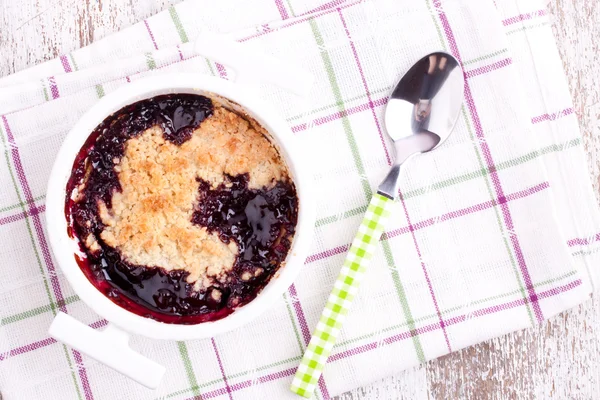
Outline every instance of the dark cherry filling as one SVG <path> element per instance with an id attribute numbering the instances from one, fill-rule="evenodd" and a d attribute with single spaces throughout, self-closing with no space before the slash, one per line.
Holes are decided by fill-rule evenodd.
<path id="1" fill-rule="evenodd" d="M 124 153 L 126 141 L 158 123 L 164 130 L 164 138 L 178 145 L 190 138 L 193 130 L 206 118 L 213 114 L 212 100 L 202 96 L 181 94 L 160 96 L 138 102 L 119 111 L 105 120 L 94 131 L 77 156 L 67 188 L 66 217 L 70 222 L 69 233 L 83 241 L 91 232 L 97 240 L 101 250 L 92 252 L 82 245 L 86 258 L 76 257 L 82 270 L 95 287 L 116 303 L 134 313 L 168 323 L 192 324 L 224 318 L 239 307 L 254 299 L 274 275 L 288 254 L 297 221 L 298 202 L 294 185 L 288 182 L 278 182 L 272 188 L 252 189 L 248 188 L 248 175 L 228 176 L 227 183 L 211 189 L 209 183 L 198 179 L 198 204 L 192 216 L 192 223 L 204 227 L 218 235 L 225 244 L 233 241 L 238 245 L 239 253 L 232 269 L 224 279 L 205 290 L 197 291 L 186 280 L 188 273 L 182 270 L 168 272 L 158 267 L 131 264 L 124 259 L 118 250 L 109 246 L 99 238 L 104 226 L 98 214 L 98 201 L 103 200 L 109 208 L 114 190 L 121 190 L 115 166 Z M 76 203 L 71 198 L 72 192 L 85 180 L 85 186 Z"/>

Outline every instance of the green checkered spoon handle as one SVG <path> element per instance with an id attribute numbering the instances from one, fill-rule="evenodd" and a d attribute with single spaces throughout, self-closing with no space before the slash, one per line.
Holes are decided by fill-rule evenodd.
<path id="1" fill-rule="evenodd" d="M 291 390 L 304 397 L 310 397 L 314 391 L 325 364 L 338 337 L 345 319 L 366 269 L 371 260 L 390 214 L 390 210 L 393 200 L 376 193 L 372 198 L 352 245 L 347 254 L 345 261 L 307 348 L 292 383 Z"/>

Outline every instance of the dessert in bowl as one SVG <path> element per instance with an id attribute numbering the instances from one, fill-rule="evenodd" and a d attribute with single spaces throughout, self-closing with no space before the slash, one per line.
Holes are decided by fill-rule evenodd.
<path id="1" fill-rule="evenodd" d="M 115 303 L 135 313 L 161 322 L 191 324 L 220 319 L 252 300 L 276 273 L 285 261 L 294 235 L 298 208 L 296 191 L 286 165 L 265 129 L 251 118 L 228 108 L 217 97 L 189 94 L 169 94 L 142 100 L 121 109 L 107 118 L 95 129 L 78 154 L 68 183 L 65 212 L 71 228 L 70 233 L 79 241 L 84 257 L 77 262 L 92 284 Z"/>
<path id="2" fill-rule="evenodd" d="M 266 310 L 292 283 L 305 258 L 314 221 L 310 177 L 298 146 L 285 121 L 267 106 L 233 83 L 205 76 L 180 74 L 142 79 L 107 95 L 85 115 L 67 136 L 52 171 L 47 196 L 47 218 L 50 241 L 55 255 L 65 275 L 79 296 L 100 315 L 124 330 L 156 338 L 180 340 L 213 336 L 244 324 Z"/>

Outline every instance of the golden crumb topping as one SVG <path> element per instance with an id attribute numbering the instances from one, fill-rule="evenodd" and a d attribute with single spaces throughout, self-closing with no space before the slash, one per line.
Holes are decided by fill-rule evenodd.
<path id="1" fill-rule="evenodd" d="M 123 158 L 115 165 L 122 191 L 113 193 L 110 210 L 101 200 L 99 204 L 100 218 L 106 227 L 100 235 L 107 245 L 119 249 L 124 259 L 134 264 L 161 267 L 169 271 L 177 269 L 189 272 L 188 283 L 196 283 L 196 288 L 207 287 L 213 279 L 220 279 L 233 267 L 238 250 L 237 245 L 232 242 L 228 245 L 221 241 L 218 236 L 191 222 L 198 195 L 198 178 L 208 181 L 214 187 L 224 182 L 226 173 L 232 176 L 249 173 L 249 188 L 270 187 L 280 180 L 288 179 L 287 170 L 276 149 L 267 138 L 263 128 L 250 123 L 239 115 L 215 104 L 214 114 L 203 122 L 193 133 L 191 138 L 179 146 L 165 139 L 161 128 L 156 126 L 127 141 Z M 92 248 L 95 240 L 89 237 L 86 241 Z"/>

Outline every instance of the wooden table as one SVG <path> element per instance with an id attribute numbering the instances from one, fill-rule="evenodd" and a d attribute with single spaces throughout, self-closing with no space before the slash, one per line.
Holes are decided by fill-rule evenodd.
<path id="1" fill-rule="evenodd" d="M 597 296 L 580 306 L 565 312 L 537 327 L 513 333 L 454 353 L 360 389 L 356 389 L 341 396 L 345 400 L 353 399 L 494 398 L 521 398 L 590 399 L 600 397 L 600 302 Z M 0 0 L 0 76 L 4 76 L 78 48 L 158 12 L 177 0 L 130 1 L 118 0 Z M 600 64 L 597 59 L 600 54 L 600 3 L 593 0 L 552 0 L 549 5 L 554 30 L 573 96 L 576 110 L 584 136 L 589 168 L 596 193 L 600 193 Z"/>

